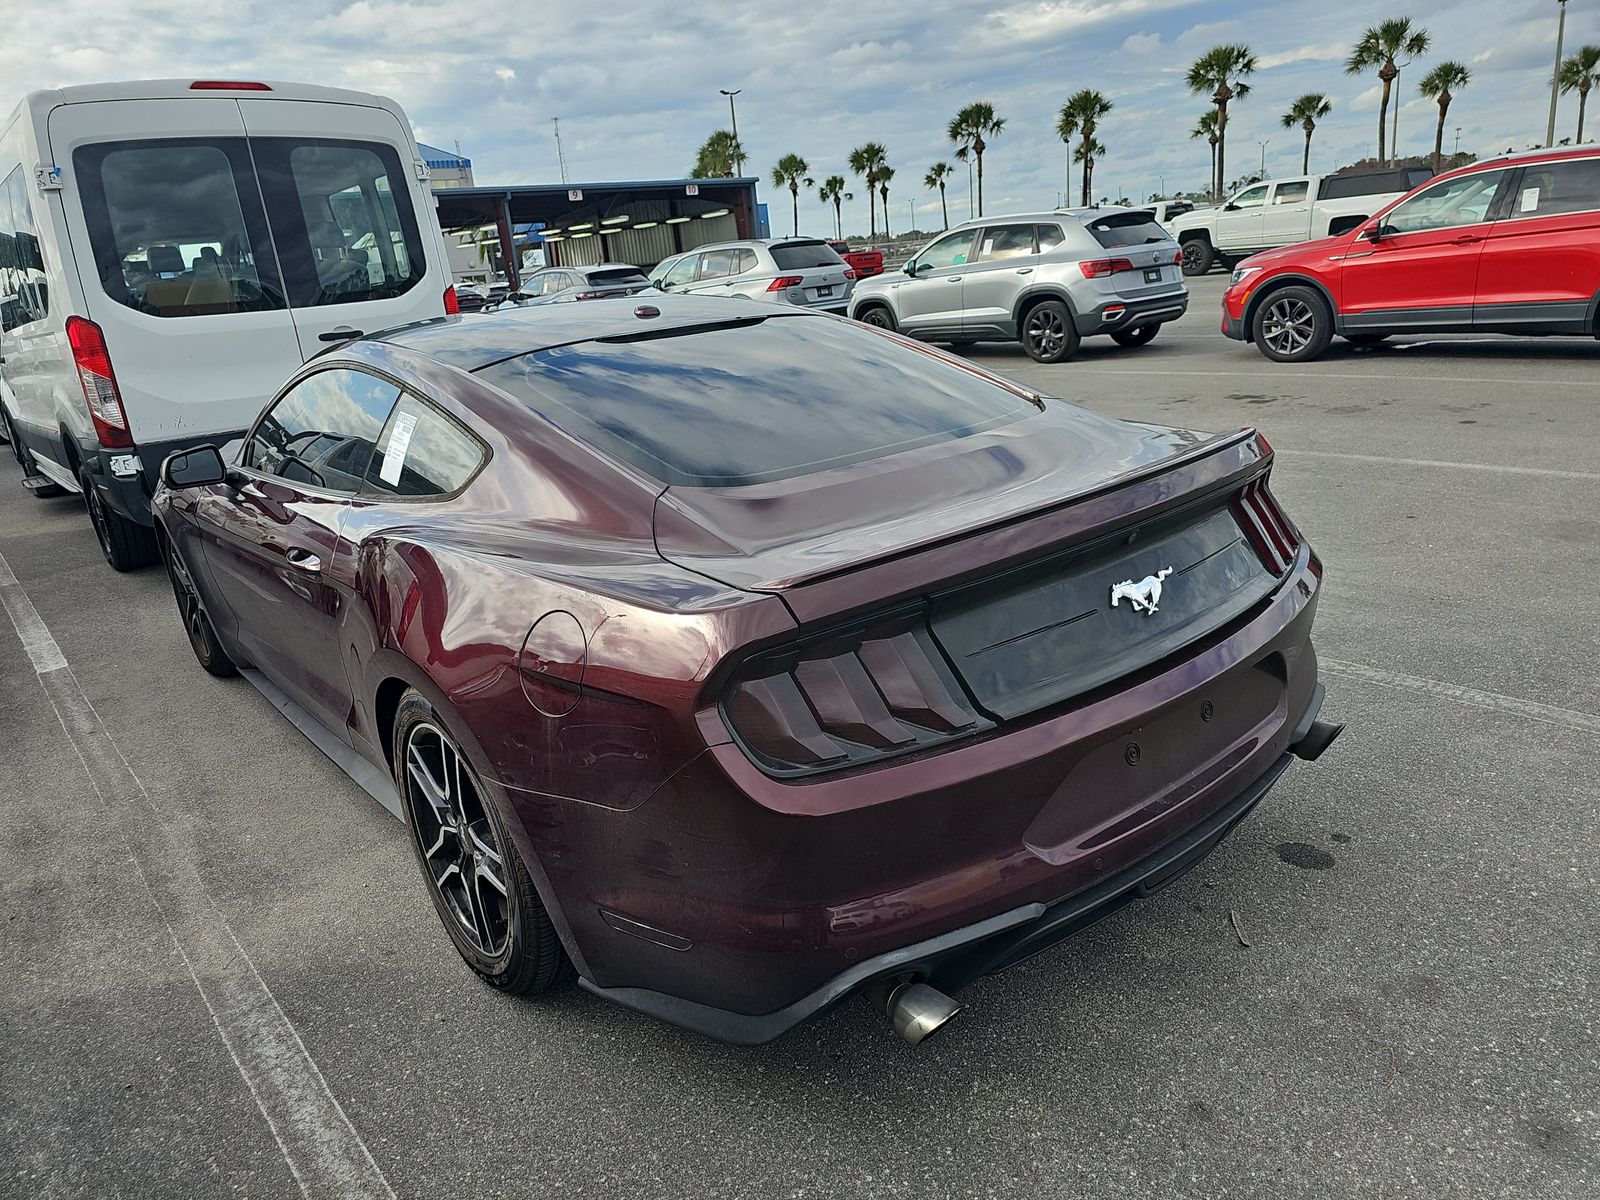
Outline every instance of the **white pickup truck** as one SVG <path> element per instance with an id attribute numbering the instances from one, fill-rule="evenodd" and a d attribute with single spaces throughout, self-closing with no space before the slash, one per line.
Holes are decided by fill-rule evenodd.
<path id="1" fill-rule="evenodd" d="M 1234 261 L 1257 252 L 1320 237 L 1334 236 L 1355 228 L 1380 208 L 1433 176 L 1428 168 L 1406 167 L 1394 169 L 1268 180 L 1244 187 L 1221 206 L 1192 211 L 1171 221 L 1167 227 L 1182 249 L 1182 268 L 1185 275 L 1203 275 L 1215 265 L 1230 267 Z"/>

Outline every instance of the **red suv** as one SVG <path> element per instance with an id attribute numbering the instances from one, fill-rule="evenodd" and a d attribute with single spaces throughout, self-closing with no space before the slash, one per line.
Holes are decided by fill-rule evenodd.
<path id="1" fill-rule="evenodd" d="M 1371 344 L 1398 333 L 1600 334 L 1600 148 L 1546 150 L 1488 160 L 1430 179 L 1349 233 L 1254 255 L 1238 265 L 1223 299 L 1222 332 L 1233 339 L 1251 341 L 1272 361 L 1301 362 L 1321 356 L 1336 334 L 1355 344 Z"/>

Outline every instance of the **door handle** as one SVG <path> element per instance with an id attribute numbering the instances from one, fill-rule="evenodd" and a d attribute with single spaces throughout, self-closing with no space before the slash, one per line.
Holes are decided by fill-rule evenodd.
<path id="1" fill-rule="evenodd" d="M 1467 234 L 1454 238 L 1454 244 L 1462 245 L 1475 243 L 1482 240 L 1478 235 Z"/>
<path id="2" fill-rule="evenodd" d="M 953 277 L 948 277 L 946 282 L 960 282 L 963 277 L 959 276 Z"/>
<path id="3" fill-rule="evenodd" d="M 321 563 L 320 556 L 298 547 L 291 547 L 285 553 L 285 561 L 289 565 L 307 573 L 314 573 L 320 571 Z"/>
<path id="4" fill-rule="evenodd" d="M 325 342 L 340 342 L 357 339 L 364 336 L 364 332 L 347 326 L 341 326 L 318 335 L 318 340 Z"/>
<path id="5" fill-rule="evenodd" d="M 1029 267 L 1025 267 L 1016 269 L 1015 273 L 1023 276 L 1032 272 L 1033 268 Z"/>

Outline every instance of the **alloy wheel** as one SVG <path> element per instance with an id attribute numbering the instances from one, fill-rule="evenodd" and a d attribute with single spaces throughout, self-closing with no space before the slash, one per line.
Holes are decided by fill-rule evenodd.
<path id="1" fill-rule="evenodd" d="M 163 540 L 163 554 L 185 629 L 196 655 L 204 662 L 209 651 L 204 623 L 205 619 L 196 587 L 176 552 Z"/>
<path id="2" fill-rule="evenodd" d="M 449 737 L 431 723 L 421 722 L 408 732 L 404 749 L 406 791 L 412 826 L 431 884 L 471 944 L 489 959 L 499 957 L 509 944 L 512 914 L 505 861 L 484 805 L 477 778 Z"/>
<path id="3" fill-rule="evenodd" d="M 893 329 L 893 324 L 887 310 L 879 306 L 874 306 L 863 313 L 860 318 L 861 323 L 870 326 L 887 329 Z"/>
<path id="4" fill-rule="evenodd" d="M 1038 357 L 1051 358 L 1060 352 L 1066 337 L 1065 322 L 1061 315 L 1051 307 L 1040 305 L 1029 314 L 1024 331 L 1030 348 Z"/>
<path id="5" fill-rule="evenodd" d="M 86 472 L 82 477 L 83 488 L 87 510 L 103 555 L 111 562 L 113 556 L 107 515 L 102 500 Z"/>
<path id="6" fill-rule="evenodd" d="M 1274 351 L 1286 356 L 1292 355 L 1309 345 L 1315 335 L 1316 312 L 1305 301 L 1292 297 L 1286 297 L 1270 303 L 1263 320 L 1261 336 Z"/>

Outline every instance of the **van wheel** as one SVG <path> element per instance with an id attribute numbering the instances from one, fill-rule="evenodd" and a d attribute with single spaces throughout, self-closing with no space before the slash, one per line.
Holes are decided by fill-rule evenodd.
<path id="1" fill-rule="evenodd" d="M 1215 260 L 1215 252 L 1209 241 L 1202 237 L 1195 237 L 1184 241 L 1181 246 L 1182 262 L 1182 273 L 1187 276 L 1200 276 L 1210 271 Z"/>
<path id="2" fill-rule="evenodd" d="M 1327 303 L 1319 292 L 1305 287 L 1289 287 L 1272 293 L 1261 302 L 1252 320 L 1252 339 L 1265 357 L 1277 362 L 1303 362 L 1317 358 L 1326 351 L 1333 338 L 1333 315 Z"/>
<path id="3" fill-rule="evenodd" d="M 154 561 L 157 551 L 153 531 L 114 512 L 105 505 L 88 469 L 80 470 L 79 478 L 89 515 L 104 557 L 110 566 L 121 573 L 145 566 Z"/>
<path id="4" fill-rule="evenodd" d="M 897 331 L 897 323 L 892 313 L 886 306 L 874 304 L 861 310 L 856 319 L 861 323 L 869 326 L 893 331 Z"/>
<path id="5" fill-rule="evenodd" d="M 1150 323 L 1126 330 L 1115 331 L 1110 335 L 1112 340 L 1125 347 L 1139 347 L 1149 344 L 1157 335 L 1161 323 Z"/>
<path id="6" fill-rule="evenodd" d="M 1076 351 L 1080 340 L 1070 311 L 1064 303 L 1058 300 L 1045 300 L 1029 309 L 1023 319 L 1021 332 L 1024 349 L 1035 362 L 1050 364 L 1065 361 Z"/>

